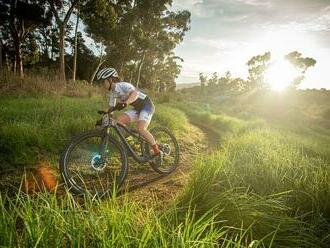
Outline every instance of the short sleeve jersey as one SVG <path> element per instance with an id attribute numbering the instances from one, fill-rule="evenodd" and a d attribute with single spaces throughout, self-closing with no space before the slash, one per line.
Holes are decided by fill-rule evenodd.
<path id="1" fill-rule="evenodd" d="M 131 83 L 125 82 L 119 82 L 115 84 L 115 89 L 111 90 L 110 93 L 109 105 L 110 107 L 114 107 L 116 105 L 117 101 L 121 102 L 125 102 L 128 98 L 130 93 L 136 89 Z M 138 98 L 143 99 L 147 98 L 146 97 L 146 95 L 140 91 L 138 91 Z"/>

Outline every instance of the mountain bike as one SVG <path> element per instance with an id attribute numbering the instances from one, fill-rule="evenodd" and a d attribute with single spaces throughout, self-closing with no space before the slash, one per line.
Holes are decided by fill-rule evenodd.
<path id="1" fill-rule="evenodd" d="M 113 110 L 109 112 L 97 111 L 103 117 L 98 121 L 99 127 L 95 129 L 86 131 L 74 137 L 65 148 L 61 155 L 59 165 L 62 178 L 67 186 L 73 193 L 80 194 L 89 194 L 101 196 L 118 189 L 124 182 L 128 172 L 128 156 L 130 156 L 140 164 L 149 163 L 154 170 L 161 174 L 170 174 L 176 169 L 179 163 L 179 146 L 175 137 L 171 131 L 164 127 L 154 127 L 150 131 L 156 140 L 162 153 L 163 157 L 162 161 L 155 161 L 151 147 L 147 141 L 135 130 L 125 125 L 118 123 L 113 117 Z"/>

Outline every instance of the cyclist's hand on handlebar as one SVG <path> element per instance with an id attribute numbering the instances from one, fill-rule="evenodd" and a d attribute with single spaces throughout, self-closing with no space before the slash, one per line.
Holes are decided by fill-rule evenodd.
<path id="1" fill-rule="evenodd" d="M 118 111 L 123 109 L 127 107 L 127 103 L 117 103 L 115 107 L 114 108 L 115 110 L 119 110 Z"/>
<path id="2" fill-rule="evenodd" d="M 115 109 L 116 111 L 115 107 L 109 107 L 108 111 L 106 112 L 108 113 L 112 113 Z"/>

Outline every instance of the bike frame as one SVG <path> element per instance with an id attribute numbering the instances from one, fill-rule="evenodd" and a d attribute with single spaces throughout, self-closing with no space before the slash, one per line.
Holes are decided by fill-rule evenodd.
<path id="1" fill-rule="evenodd" d="M 121 141 L 125 146 L 126 149 L 136 162 L 141 163 L 145 163 L 151 160 L 153 158 L 150 156 L 146 156 L 142 150 L 142 156 L 139 156 L 130 145 L 122 133 L 120 129 L 121 128 L 122 128 L 131 135 L 141 141 L 145 143 L 147 143 L 147 141 L 140 135 L 135 133 L 137 132 L 133 130 L 124 125 L 121 124 L 112 118 L 112 114 L 109 114 L 108 117 L 109 124 L 105 127 L 106 129 L 107 140 L 106 145 L 108 144 L 108 141 L 110 133 L 110 128 L 114 128 Z"/>

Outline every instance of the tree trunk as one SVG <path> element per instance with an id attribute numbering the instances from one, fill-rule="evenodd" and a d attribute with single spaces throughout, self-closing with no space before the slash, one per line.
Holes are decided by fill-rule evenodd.
<path id="1" fill-rule="evenodd" d="M 3 67 L 2 53 L 3 47 L 1 40 L 0 43 L 0 71 L 2 71 Z"/>
<path id="2" fill-rule="evenodd" d="M 102 64 L 106 61 L 105 60 L 103 57 L 101 57 L 97 66 L 92 75 L 90 79 L 90 82 L 88 83 L 92 84 L 97 73 Z"/>
<path id="3" fill-rule="evenodd" d="M 76 79 L 76 71 L 77 55 L 77 33 L 79 22 L 79 9 L 78 7 L 77 13 L 77 17 L 75 31 L 74 49 L 73 68 L 73 78 L 72 78 L 74 82 Z"/>
<path id="4" fill-rule="evenodd" d="M 76 5 L 78 4 L 79 0 L 74 0 L 71 4 L 71 5 L 67 11 L 63 20 L 60 19 L 59 13 L 55 6 L 55 1 L 53 0 L 48 0 L 51 9 L 55 17 L 55 19 L 60 31 L 59 36 L 59 40 L 60 66 L 60 80 L 66 81 L 65 72 L 65 57 L 64 59 L 65 53 L 65 49 L 64 45 L 65 33 L 66 26 L 68 22 L 72 12 Z"/>
<path id="5" fill-rule="evenodd" d="M 60 40 L 59 44 L 59 48 L 60 58 L 59 56 L 60 67 L 59 76 L 61 81 L 65 81 L 66 80 L 65 71 L 65 59 L 64 54 L 65 46 L 64 48 L 65 31 L 65 25 L 62 25 L 60 28 L 59 40 Z"/>
<path id="6" fill-rule="evenodd" d="M 19 71 L 19 75 L 22 80 L 24 77 L 23 63 L 22 56 L 22 51 L 20 39 L 17 36 L 15 40 L 14 39 L 15 47 L 15 63 L 14 72 L 17 73 L 17 67 Z"/>
<path id="7" fill-rule="evenodd" d="M 10 71 L 10 65 L 8 55 L 9 54 L 5 53 L 5 64 L 7 68 L 7 71 Z"/>
<path id="8" fill-rule="evenodd" d="M 138 76 L 137 80 L 136 87 L 139 87 L 140 76 L 141 72 L 142 66 L 144 62 L 146 52 L 144 50 L 143 56 L 140 63 L 138 72 Z"/>
<path id="9" fill-rule="evenodd" d="M 15 75 L 17 71 L 17 65 L 16 56 L 15 58 L 12 65 L 12 70 Z"/>

